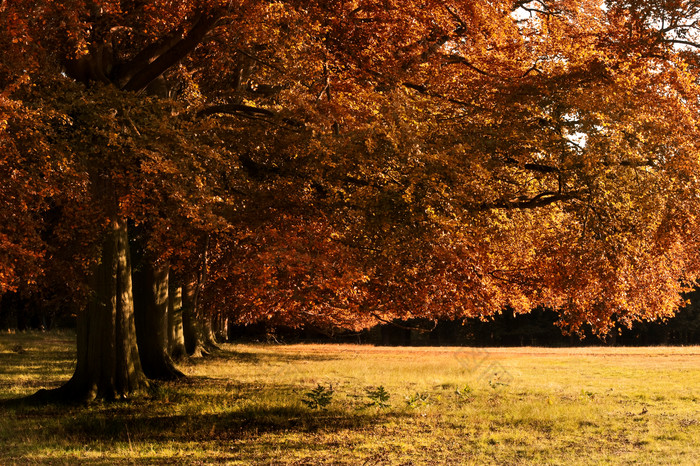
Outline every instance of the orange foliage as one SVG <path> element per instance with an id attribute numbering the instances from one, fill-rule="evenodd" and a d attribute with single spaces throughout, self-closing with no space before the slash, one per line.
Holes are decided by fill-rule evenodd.
<path id="1" fill-rule="evenodd" d="M 83 264 L 92 257 L 86 236 L 98 235 L 99 227 L 79 224 L 102 216 L 92 188 L 95 177 L 111 180 L 123 215 L 149 231 L 146 247 L 181 270 L 203 266 L 203 244 L 208 243 L 206 292 L 211 308 L 245 322 L 268 319 L 289 324 L 313 322 L 354 327 L 393 317 L 488 316 L 508 308 L 519 314 L 539 305 L 560 310 L 562 325 L 576 331 L 588 323 L 599 333 L 637 320 L 669 317 L 682 302 L 681 293 L 697 281 L 700 262 L 698 93 L 698 9 L 693 2 L 566 0 L 465 2 L 451 1 L 252 2 L 204 1 L 18 1 L 0 3 L 0 85 L 3 89 L 0 123 L 2 216 L 21 220 L 3 223 L 0 233 L 0 288 L 10 289 L 20 280 L 34 280 L 52 258 L 40 237 L 48 211 L 60 204 L 62 220 L 51 228 L 63 250 L 80 247 Z"/>

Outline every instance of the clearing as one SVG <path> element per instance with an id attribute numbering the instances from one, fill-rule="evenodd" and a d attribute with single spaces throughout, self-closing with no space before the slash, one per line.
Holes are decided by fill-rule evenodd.
<path id="1" fill-rule="evenodd" d="M 223 344 L 220 354 L 180 365 L 189 378 L 185 382 L 157 384 L 146 396 L 125 402 L 97 403 L 85 406 L 26 406 L 4 401 L 0 408 L 0 463 L 160 464 L 164 463 L 229 464 L 363 464 L 694 464 L 700 456 L 700 347 L 598 348 L 405 348 L 320 344 L 287 345 Z M 75 355 L 73 333 L 26 333 L 0 336 L 0 400 L 7 400 L 59 385 L 71 376 Z M 311 409 L 303 400 L 323 402 L 321 394 L 331 395 L 326 409 Z M 381 385 L 389 399 L 376 391 Z"/>

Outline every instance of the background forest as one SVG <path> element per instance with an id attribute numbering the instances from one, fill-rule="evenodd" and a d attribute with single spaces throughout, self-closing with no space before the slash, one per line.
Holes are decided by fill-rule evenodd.
<path id="1" fill-rule="evenodd" d="M 228 325 L 215 331 L 216 342 L 329 343 L 353 343 L 412 346 L 534 346 L 641 345 L 700 345 L 700 307 L 694 299 L 694 292 L 687 306 L 679 310 L 675 316 L 663 322 L 637 322 L 630 328 L 623 328 L 604 336 L 597 336 L 587 332 L 583 340 L 577 335 L 564 335 L 556 324 L 558 317 L 555 312 L 537 309 L 527 314 L 515 315 L 506 312 L 495 316 L 486 321 L 474 318 L 469 319 L 432 321 L 417 319 L 378 324 L 368 329 L 357 331 L 349 331 L 343 328 L 316 327 L 312 325 L 300 328 L 270 325 L 262 322 L 245 325 Z M 51 312 L 26 312 L 26 309 L 40 309 L 31 301 L 17 301 L 15 296 L 6 297 L 4 308 L 0 306 L 0 329 L 11 331 L 73 329 L 75 324 L 73 316 L 57 315 Z M 22 306 L 20 311 L 14 306 Z"/>

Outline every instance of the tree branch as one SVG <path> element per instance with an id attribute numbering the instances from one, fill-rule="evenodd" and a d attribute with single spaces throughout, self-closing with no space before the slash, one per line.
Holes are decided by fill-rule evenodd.
<path id="1" fill-rule="evenodd" d="M 215 105 L 204 109 L 197 112 L 197 116 L 206 116 L 219 113 L 222 114 L 245 114 L 249 116 L 259 115 L 270 117 L 274 117 L 275 113 L 269 110 L 261 108 L 240 104 L 223 104 L 221 105 Z"/>
<path id="2" fill-rule="evenodd" d="M 183 39 L 180 40 L 162 54 L 147 66 L 139 71 L 123 86 L 123 90 L 130 91 L 139 91 L 144 89 L 154 80 L 160 76 L 167 70 L 179 62 L 195 49 L 217 22 L 218 15 L 202 15 Z"/>
<path id="3" fill-rule="evenodd" d="M 424 95 L 435 98 L 438 98 L 457 105 L 462 106 L 474 108 L 481 110 L 485 110 L 484 108 L 475 104 L 457 99 L 452 98 L 442 94 L 431 91 L 427 86 L 421 84 L 417 84 L 409 82 L 405 82 L 401 84 L 407 88 L 414 90 Z"/>
<path id="4" fill-rule="evenodd" d="M 429 329 L 418 327 L 407 326 L 399 324 L 394 321 L 387 320 L 381 317 L 376 313 L 371 313 L 372 317 L 381 322 L 404 330 L 409 330 L 416 331 L 420 333 L 428 333 L 432 331 L 436 328 L 437 324 L 437 320 L 433 320 L 433 328 Z"/>
<path id="5" fill-rule="evenodd" d="M 696 48 L 700 48 L 700 44 L 694 42 L 678 39 L 663 39 L 662 42 L 669 44 L 673 44 L 690 46 Z"/>
<path id="6" fill-rule="evenodd" d="M 285 117 L 280 117 L 279 114 L 267 109 L 240 104 L 224 104 L 220 105 L 216 105 L 200 110 L 197 114 L 198 117 L 218 114 L 226 114 L 245 118 L 261 120 L 265 122 L 297 131 L 303 130 L 306 126 L 304 123 L 294 119 Z M 280 125 L 278 121 L 283 123 L 285 125 Z"/>
<path id="7" fill-rule="evenodd" d="M 166 35 L 146 47 L 128 62 L 119 64 L 114 69 L 111 74 L 112 81 L 119 85 L 129 79 L 149 65 L 153 59 L 175 46 L 182 38 L 183 31 L 182 27 L 178 27 Z"/>
<path id="8" fill-rule="evenodd" d="M 503 77 L 490 73 L 479 68 L 474 65 L 466 59 L 466 58 L 456 54 L 442 54 L 442 56 L 448 63 L 453 64 L 460 64 L 464 65 L 468 68 L 480 74 L 488 77 L 500 79 L 504 79 Z"/>
<path id="9" fill-rule="evenodd" d="M 465 206 L 466 209 L 474 211 L 482 211 L 496 209 L 528 209 L 544 207 L 554 203 L 577 199 L 581 192 L 571 192 L 567 193 L 551 192 L 543 192 L 532 198 L 516 200 L 504 200 L 478 204 L 480 205 Z"/>
<path id="10" fill-rule="evenodd" d="M 558 168 L 550 165 L 535 163 L 526 163 L 522 164 L 518 161 L 511 157 L 506 158 L 497 158 L 493 159 L 507 165 L 511 165 L 518 166 L 526 170 L 539 172 L 542 173 L 558 173 L 562 171 Z"/>
<path id="11" fill-rule="evenodd" d="M 286 73 L 282 68 L 267 61 L 261 59 L 255 55 L 247 52 L 239 47 L 236 51 L 249 58 L 261 64 L 262 65 L 274 70 L 282 74 Z"/>

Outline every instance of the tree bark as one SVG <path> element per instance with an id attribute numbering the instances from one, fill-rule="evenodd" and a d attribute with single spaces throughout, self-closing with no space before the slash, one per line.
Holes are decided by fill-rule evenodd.
<path id="1" fill-rule="evenodd" d="M 196 276 L 187 281 L 183 288 L 182 301 L 183 330 L 186 350 L 191 357 L 197 358 L 209 354 L 204 346 L 203 333 L 201 326 L 197 318 L 197 294 L 198 282 Z"/>
<path id="2" fill-rule="evenodd" d="M 207 313 L 203 312 L 200 305 L 200 292 L 206 280 L 207 275 L 208 259 L 209 237 L 207 235 L 204 239 L 200 270 L 195 273 L 191 273 L 187 280 L 183 292 L 183 322 L 186 350 L 193 357 L 201 357 L 219 349 L 216 343 L 212 327 L 211 316 Z"/>
<path id="3" fill-rule="evenodd" d="M 187 355 L 183 330 L 182 288 L 171 283 L 169 291 L 168 324 L 168 350 L 171 357 L 176 361 L 185 358 Z"/>
<path id="4" fill-rule="evenodd" d="M 210 352 L 220 349 L 217 342 L 213 324 L 213 320 L 211 315 L 207 314 L 201 313 L 199 319 L 202 330 L 203 342 L 205 348 Z"/>
<path id="5" fill-rule="evenodd" d="M 156 58 L 134 74 L 124 86 L 122 90 L 131 91 L 138 91 L 147 87 L 152 81 L 160 76 L 187 56 L 199 45 L 206 35 L 215 25 L 218 19 L 218 15 L 202 15 L 195 23 L 184 37 L 175 43 Z"/>
<path id="6" fill-rule="evenodd" d="M 200 296 L 202 290 L 207 279 L 208 269 L 209 244 L 210 242 L 209 236 L 206 236 L 204 243 L 202 258 L 202 266 L 198 278 L 195 305 L 196 314 L 201 329 L 202 341 L 205 349 L 209 352 L 213 352 L 220 349 L 217 344 L 212 322 L 212 314 L 209 312 L 204 312 L 200 305 L 201 301 Z"/>
<path id="7" fill-rule="evenodd" d="M 134 286 L 135 302 L 134 308 L 136 319 L 136 330 L 141 362 L 144 372 L 148 378 L 162 380 L 173 380 L 184 376 L 184 374 L 176 368 L 169 354 L 168 347 L 169 268 L 167 264 L 155 264 L 151 261 L 145 260 L 139 272 L 134 274 L 136 282 Z"/>
<path id="8" fill-rule="evenodd" d="M 106 399 L 125 398 L 148 387 L 148 382 L 141 365 L 137 343 L 133 307 L 131 264 L 126 220 L 113 214 L 109 228 L 103 243 L 100 261 L 95 267 L 91 279 L 92 292 L 86 309 L 79 313 L 77 325 L 77 365 L 72 378 L 63 386 L 51 391 L 42 390 L 33 397 L 40 400 L 90 401 L 97 398 Z"/>
<path id="9" fill-rule="evenodd" d="M 228 318 L 227 318 L 220 314 L 219 313 L 214 321 L 215 327 L 214 332 L 217 342 L 228 342 Z"/>

